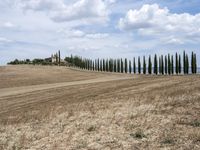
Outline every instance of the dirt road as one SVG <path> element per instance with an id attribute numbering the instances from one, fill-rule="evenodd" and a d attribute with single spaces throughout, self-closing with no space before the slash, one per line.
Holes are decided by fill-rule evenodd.
<path id="1" fill-rule="evenodd" d="M 125 76 L 125 77 L 116 76 L 112 76 L 110 77 L 105 77 L 93 79 L 87 80 L 76 81 L 70 82 L 55 83 L 49 84 L 42 84 L 38 85 L 24 86 L 20 87 L 4 88 L 0 89 L 0 99 L 4 98 L 6 96 L 11 96 L 21 94 L 33 92 L 38 91 L 51 89 L 64 87 L 68 86 L 72 86 L 86 84 L 91 84 L 103 82 L 107 82 L 111 81 L 122 80 L 132 79 L 134 77 L 129 77 Z"/>

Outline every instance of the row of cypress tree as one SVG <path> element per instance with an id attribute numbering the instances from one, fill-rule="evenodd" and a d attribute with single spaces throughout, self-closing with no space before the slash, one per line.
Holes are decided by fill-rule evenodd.
<path id="1" fill-rule="evenodd" d="M 147 64 L 147 60 L 144 55 L 143 58 L 143 62 L 141 65 L 141 59 L 139 56 L 137 60 L 137 66 L 136 63 L 136 59 L 134 56 L 133 61 L 126 59 L 128 58 L 122 59 L 99 59 L 99 58 L 94 60 L 90 59 L 84 59 L 81 57 L 75 56 L 67 57 L 64 59 L 73 65 L 73 66 L 78 67 L 82 69 L 84 69 L 96 71 L 113 72 L 124 73 L 153 74 L 157 75 L 160 74 L 164 75 L 165 74 L 171 75 L 174 74 L 189 74 L 189 67 L 191 67 L 191 73 L 196 75 L 197 71 L 197 61 L 196 54 L 192 51 L 191 58 L 191 63 L 189 63 L 189 57 L 184 50 L 183 55 L 183 61 L 180 54 L 176 53 L 175 56 L 169 54 L 164 56 L 162 55 L 158 57 L 155 53 L 153 62 L 152 63 L 152 58 L 150 55 L 148 58 L 148 62 Z"/>

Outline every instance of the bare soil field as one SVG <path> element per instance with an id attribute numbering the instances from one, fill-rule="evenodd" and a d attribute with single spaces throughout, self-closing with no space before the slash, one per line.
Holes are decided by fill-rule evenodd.
<path id="1" fill-rule="evenodd" d="M 109 73 L 101 73 L 85 71 L 63 67 L 33 66 L 7 66 L 5 67 L 0 67 L 0 149 L 6 149 L 10 150 L 15 149 L 35 149 L 39 150 L 43 149 L 62 150 L 116 150 L 161 149 L 165 150 L 170 149 L 189 149 L 200 150 L 200 75 L 176 76 L 144 76 Z"/>

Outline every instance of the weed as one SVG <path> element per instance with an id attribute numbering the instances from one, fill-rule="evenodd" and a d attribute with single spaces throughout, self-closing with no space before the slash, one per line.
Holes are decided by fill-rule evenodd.
<path id="1" fill-rule="evenodd" d="M 140 130 L 136 131 L 135 133 L 131 133 L 130 136 L 134 138 L 139 139 L 146 138 L 146 135 Z"/>
<path id="2" fill-rule="evenodd" d="M 95 130 L 95 128 L 96 127 L 92 126 L 87 129 L 89 133 L 90 132 L 91 132 Z"/>
<path id="3" fill-rule="evenodd" d="M 199 120 L 195 120 L 189 124 L 192 126 L 195 127 L 200 127 L 200 121 Z"/>
<path id="4" fill-rule="evenodd" d="M 173 144 L 174 142 L 174 140 L 172 138 L 168 137 L 167 137 L 160 143 L 167 144 Z"/>

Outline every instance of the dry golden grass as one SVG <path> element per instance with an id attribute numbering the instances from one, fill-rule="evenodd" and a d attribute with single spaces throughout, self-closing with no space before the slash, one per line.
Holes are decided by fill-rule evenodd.
<path id="1" fill-rule="evenodd" d="M 13 72 L 18 77 L 12 81 L 8 81 L 7 86 L 1 85 L 1 92 L 2 87 L 11 88 L 15 86 L 25 85 L 31 85 L 83 80 L 112 77 L 117 81 L 98 82 L 94 83 L 65 86 L 57 88 L 52 88 L 13 95 L 0 97 L 0 149 L 67 149 L 72 150 L 81 149 L 85 150 L 92 149 L 118 150 L 147 149 L 200 149 L 200 75 L 184 76 L 138 76 L 131 79 L 127 79 L 127 75 L 123 75 L 125 80 L 121 80 L 121 75 L 115 74 L 94 73 L 55 67 L 39 67 L 38 70 L 43 69 L 44 73 L 41 79 L 36 73 L 37 66 L 30 68 L 26 66 L 17 66 L 17 70 L 15 67 L 4 68 L 3 72 L 0 72 L 0 78 L 8 72 Z M 57 78 L 52 74 L 45 75 L 45 69 L 48 74 L 48 70 L 65 72 L 65 77 L 61 77 L 60 72 Z M 31 75 L 28 80 L 24 80 L 20 69 L 24 70 L 24 75 L 28 71 Z M 5 78 L 0 80 L 5 83 Z M 41 81 L 36 84 L 35 80 Z M 17 80 L 24 82 L 18 83 Z M 120 80 L 116 79 L 120 76 Z"/>

